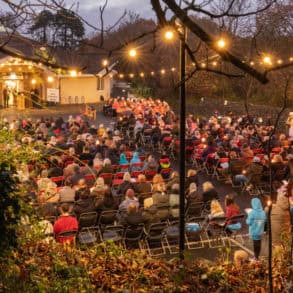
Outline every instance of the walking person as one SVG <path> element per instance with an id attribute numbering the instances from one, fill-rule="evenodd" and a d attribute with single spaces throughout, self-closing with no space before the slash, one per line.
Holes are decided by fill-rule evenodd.
<path id="1" fill-rule="evenodd" d="M 248 211 L 248 216 L 246 220 L 246 224 L 249 225 L 249 235 L 252 240 L 253 240 L 254 256 L 254 260 L 258 260 L 259 258 L 260 253 L 261 249 L 261 244 L 262 236 L 264 232 L 264 228 L 266 219 L 266 215 L 263 209 L 261 202 L 258 198 L 253 198 L 251 201 L 252 210 Z"/>

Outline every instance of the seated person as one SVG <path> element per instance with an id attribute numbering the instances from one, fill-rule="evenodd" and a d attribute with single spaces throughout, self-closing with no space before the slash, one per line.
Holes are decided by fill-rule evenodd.
<path id="1" fill-rule="evenodd" d="M 110 210 L 114 210 L 118 209 L 118 206 L 113 196 L 110 188 L 107 188 L 105 191 L 104 196 L 96 201 L 95 205 L 98 212 L 100 212 Z"/>
<path id="2" fill-rule="evenodd" d="M 125 212 L 128 208 L 129 204 L 133 203 L 134 204 L 138 207 L 137 208 L 139 207 L 139 202 L 137 198 L 135 196 L 134 190 L 132 189 L 128 189 L 125 194 L 125 198 L 121 203 L 119 206 L 119 212 Z"/>
<path id="3" fill-rule="evenodd" d="M 221 217 L 225 217 L 225 213 L 219 201 L 215 199 L 214 198 L 211 202 L 210 209 L 210 215 L 209 213 L 208 218 L 211 222 L 214 218 Z"/>
<path id="4" fill-rule="evenodd" d="M 177 171 L 173 171 L 171 174 L 170 179 L 169 178 L 168 182 L 166 186 L 168 192 L 170 192 L 173 184 L 178 183 L 179 185 L 180 181 L 179 174 Z"/>
<path id="5" fill-rule="evenodd" d="M 261 180 L 263 170 L 263 166 L 261 163 L 260 158 L 255 156 L 253 159 L 253 162 L 249 164 L 247 168 L 240 174 L 235 176 L 235 181 L 238 183 L 256 183 Z"/>
<path id="6" fill-rule="evenodd" d="M 70 179 L 67 179 L 64 184 L 65 186 L 60 189 L 59 192 L 59 201 L 60 203 L 69 202 L 74 202 L 75 200 L 75 192 L 76 192 L 72 187 L 72 183 Z"/>
<path id="7" fill-rule="evenodd" d="M 79 220 L 80 215 L 83 213 L 93 212 L 96 211 L 95 202 L 95 198 L 90 196 L 87 190 L 82 190 L 79 195 L 79 198 L 75 203 L 73 207 L 73 211 Z"/>
<path id="8" fill-rule="evenodd" d="M 192 182 L 189 187 L 189 191 L 187 195 L 186 196 L 187 201 L 187 205 L 194 204 L 192 203 L 202 202 L 203 200 L 202 196 L 198 191 L 196 184 L 193 182 Z"/>
<path id="9" fill-rule="evenodd" d="M 59 238 L 58 235 L 63 232 L 69 231 L 78 230 L 78 223 L 77 219 L 69 214 L 69 205 L 65 203 L 63 203 L 60 208 L 61 212 L 61 215 L 56 222 L 55 222 L 53 227 L 56 238 L 57 241 L 62 243 L 67 242 L 73 242 L 75 241 L 75 237 L 71 236 Z"/>
<path id="10" fill-rule="evenodd" d="M 146 178 L 144 174 L 140 174 L 138 177 L 138 181 L 136 185 L 135 184 L 135 189 L 136 193 L 140 194 L 149 193 L 152 191 L 152 186 L 150 182 L 147 182 Z"/>
<path id="11" fill-rule="evenodd" d="M 142 224 L 146 221 L 145 220 L 142 213 L 138 208 L 138 206 L 133 202 L 127 206 L 127 212 L 121 213 L 120 213 L 118 217 L 119 221 L 120 224 L 124 226 L 133 225 L 137 225 Z"/>
<path id="12" fill-rule="evenodd" d="M 205 203 L 210 201 L 214 199 L 219 199 L 219 197 L 218 193 L 213 185 L 210 181 L 205 181 L 202 186 L 203 192 L 202 196 Z"/>
<path id="13" fill-rule="evenodd" d="M 125 192 L 129 189 L 135 189 L 135 187 L 134 183 L 131 182 L 131 177 L 129 173 L 130 172 L 126 172 L 123 177 L 123 182 L 118 186 L 117 193 L 118 195 L 122 195 L 126 193 Z"/>
<path id="14" fill-rule="evenodd" d="M 131 171 L 141 171 L 142 169 L 142 167 L 138 166 L 133 166 L 133 164 L 137 163 L 141 163 L 141 162 L 138 152 L 134 152 L 133 155 L 132 160 L 131 158 L 130 165 Z"/>

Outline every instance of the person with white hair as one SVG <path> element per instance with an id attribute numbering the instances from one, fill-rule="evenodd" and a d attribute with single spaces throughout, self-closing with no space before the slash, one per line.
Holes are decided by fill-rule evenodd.
<path id="1" fill-rule="evenodd" d="M 117 193 L 118 195 L 122 195 L 126 193 L 125 192 L 129 189 L 130 189 L 134 190 L 135 188 L 134 184 L 131 182 L 132 180 L 129 172 L 125 172 L 123 178 L 123 182 L 118 186 Z"/>

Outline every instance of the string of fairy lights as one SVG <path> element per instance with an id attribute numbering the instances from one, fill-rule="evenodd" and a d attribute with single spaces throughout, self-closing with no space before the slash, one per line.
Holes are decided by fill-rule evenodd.
<path id="1" fill-rule="evenodd" d="M 142 78 L 164 76 L 168 74 L 173 74 L 178 72 L 177 68 L 176 67 L 173 67 L 169 68 L 163 68 L 159 70 L 147 71 L 142 71 L 138 70 L 135 72 L 124 72 L 118 71 L 116 76 L 120 79 L 131 78 Z M 267 68 L 274 65 L 281 65 L 286 62 L 293 62 L 293 57 L 290 57 L 286 60 L 281 59 L 273 60 L 270 56 L 266 56 L 262 58 L 264 59 L 258 60 L 253 60 L 247 61 L 243 60 L 242 62 L 248 64 L 253 67 L 261 66 Z M 218 61 L 212 61 L 208 62 L 200 62 L 198 66 L 202 69 L 208 68 L 212 69 L 216 69 L 220 67 L 222 63 Z M 191 68 L 195 68 L 196 64 L 192 63 L 188 66 Z"/>

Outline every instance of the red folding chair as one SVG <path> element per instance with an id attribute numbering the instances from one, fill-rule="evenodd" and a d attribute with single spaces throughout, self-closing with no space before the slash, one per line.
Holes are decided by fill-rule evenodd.
<path id="1" fill-rule="evenodd" d="M 119 171 L 124 170 L 124 172 L 128 171 L 130 166 L 129 164 L 121 164 L 123 165 L 119 165 L 119 169 L 118 167 Z"/>
<path id="2" fill-rule="evenodd" d="M 150 171 L 145 171 L 144 173 L 146 177 L 146 178 L 148 181 L 152 181 L 153 177 L 158 173 L 156 171 L 148 170 Z"/>
<path id="3" fill-rule="evenodd" d="M 89 174 L 84 176 L 88 186 L 92 187 L 94 184 L 96 179 L 95 175 Z"/>
<path id="4" fill-rule="evenodd" d="M 53 177 L 49 178 L 52 179 L 50 180 L 57 184 L 57 186 L 61 186 L 63 184 L 64 180 L 64 176 L 59 176 L 57 177 Z"/>
<path id="5" fill-rule="evenodd" d="M 112 182 L 113 174 L 111 173 L 102 173 L 98 176 L 104 179 L 105 184 L 107 184 L 107 185 L 111 186 Z"/>
<path id="6" fill-rule="evenodd" d="M 117 172 L 114 177 L 115 181 L 117 179 L 123 179 L 124 175 L 126 172 Z"/>
<path id="7" fill-rule="evenodd" d="M 142 171 L 132 171 L 131 174 L 132 179 L 133 178 L 137 178 L 140 174 L 144 174 L 144 172 Z"/>
<path id="8" fill-rule="evenodd" d="M 167 180 L 167 178 L 168 180 L 170 176 L 172 171 L 172 168 L 165 168 L 167 169 L 162 169 L 160 172 L 161 176 L 162 174 L 163 179 Z"/>
<path id="9" fill-rule="evenodd" d="M 139 168 L 142 169 L 144 164 L 142 163 L 144 162 L 139 162 L 131 164 L 131 169 L 133 168 L 137 168 L 135 169 Z"/>

